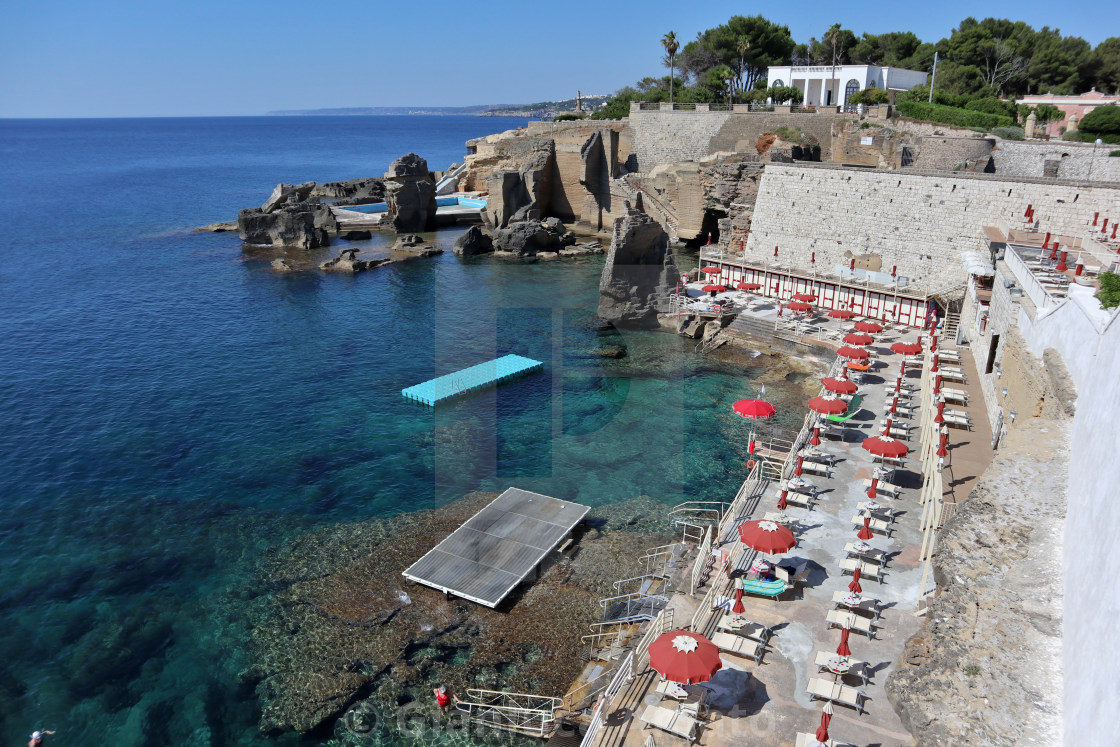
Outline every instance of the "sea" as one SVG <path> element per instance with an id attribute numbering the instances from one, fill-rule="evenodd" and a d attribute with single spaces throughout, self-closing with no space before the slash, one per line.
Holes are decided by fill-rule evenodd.
<path id="1" fill-rule="evenodd" d="M 0 743 L 20 744 L 34 728 L 56 730 L 52 743 L 74 745 L 275 745 L 327 743 L 330 736 L 260 736 L 257 692 L 241 674 L 253 664 L 248 638 L 260 609 L 249 604 L 262 554 L 316 528 L 439 507 L 472 491 L 519 487 L 598 507 L 644 495 L 670 506 L 688 500 L 731 500 L 744 477 L 749 424 L 731 413 L 731 402 L 746 397 L 789 398 L 794 384 L 754 382 L 768 371 L 764 356 L 749 364 L 696 354 L 695 342 L 661 332 L 602 333 L 594 322 L 602 257 L 543 263 L 456 257 L 450 250 L 461 228 L 428 235 L 446 253 L 353 275 L 273 271 L 269 254 L 244 249 L 235 234 L 192 231 L 264 201 L 277 182 L 328 181 L 382 175 L 392 160 L 412 150 L 439 171 L 464 158 L 465 140 L 527 124 L 523 119 L 445 116 L 0 120 L 0 558 Z M 545 362 L 540 373 L 432 409 L 403 399 L 402 388 L 509 352 Z M 316 251 L 324 260 L 344 245 L 382 252 L 392 237 L 381 235 Z M 801 408 L 779 408 L 778 427 L 798 426 Z"/>

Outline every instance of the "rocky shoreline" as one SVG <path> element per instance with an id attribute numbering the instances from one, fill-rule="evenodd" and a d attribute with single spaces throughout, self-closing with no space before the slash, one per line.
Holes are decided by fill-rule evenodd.
<path id="1" fill-rule="evenodd" d="M 646 549 L 669 541 L 665 507 L 651 498 L 639 498 L 591 511 L 572 551 L 554 557 L 539 581 L 523 587 L 496 611 L 460 600 L 446 600 L 440 592 L 407 582 L 400 573 L 497 494 L 477 492 L 444 507 L 380 520 L 345 524 L 314 531 L 266 554 L 255 584 L 273 591 L 266 617 L 253 627 L 251 644 L 253 664 L 241 675 L 245 683 L 255 686 L 263 709 L 258 728 L 266 734 L 323 732 L 396 727 L 391 716 L 403 708 L 438 717 L 430 689 L 441 683 L 460 693 L 471 687 L 563 696 L 583 666 L 585 649 L 580 638 L 601 613 L 597 600 L 613 594 L 612 583 L 636 565 L 634 559 Z"/>

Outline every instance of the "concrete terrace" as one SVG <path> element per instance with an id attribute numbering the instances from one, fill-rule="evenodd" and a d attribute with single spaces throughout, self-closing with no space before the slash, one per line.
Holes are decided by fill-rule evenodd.
<path id="1" fill-rule="evenodd" d="M 881 432 L 890 389 L 903 357 L 890 351 L 891 342 L 917 340 L 917 330 L 901 327 L 878 336 L 869 347 L 877 361 L 861 382 L 862 410 L 845 424 L 839 438 L 823 438 L 819 450 L 835 458 L 830 477 L 805 471 L 803 477 L 819 489 L 812 510 L 791 504 L 785 512 L 797 536 L 798 546 L 777 560 L 788 565 L 794 559 L 807 560 L 807 583 L 774 599 L 744 595 L 745 618 L 774 630 L 759 663 L 723 652 L 723 667 L 704 687 L 710 690 L 710 712 L 701 722 L 695 743 L 709 747 L 734 744 L 795 745 L 798 733 L 813 734 L 819 724 L 823 701 L 812 701 L 806 689 L 811 677 L 833 682 L 831 672 L 820 673 L 816 661 L 819 652 L 835 653 L 841 630 L 829 628 L 825 617 L 836 608 L 834 593 L 847 590 L 851 579 L 838 565 L 848 555 L 844 546 L 857 541 L 854 519 L 867 498 L 865 481 L 872 477 L 873 457 L 861 447 L 863 439 Z M 895 518 L 889 537 L 877 532 L 869 544 L 887 554 L 881 583 L 866 575 L 861 580 L 863 596 L 879 600 L 880 618 L 872 620 L 874 639 L 853 630 L 849 642 L 853 658 L 867 662 L 868 682 L 846 674 L 841 680 L 865 693 L 864 714 L 836 702 L 829 734 L 837 743 L 903 745 L 914 743 L 887 699 L 885 684 L 907 641 L 922 626 L 923 563 L 918 562 L 923 533 L 919 527 L 922 478 L 917 454 L 919 412 L 913 413 L 914 433 L 907 442 L 912 452 L 889 479 L 901 489 L 896 500 L 880 495 L 878 502 L 893 509 Z M 990 436 L 972 356 L 962 355 L 960 365 L 965 381 L 950 384 L 966 393 L 967 403 L 952 406 L 969 414 L 974 430 L 954 429 L 950 434 L 943 481 L 945 503 L 961 502 L 990 461 Z M 661 676 L 646 668 L 603 705 L 604 724 L 587 744 L 599 747 L 641 747 L 651 735 L 657 745 L 685 745 L 686 739 L 645 725 L 640 717 L 650 704 L 675 709 L 678 704 L 655 691 Z M 738 541 L 737 527 L 744 520 L 780 516 L 776 506 L 782 486 L 778 481 L 756 481 L 713 545 L 714 552 L 729 551 L 733 576 L 744 575 L 758 555 Z M 708 583 L 693 594 L 677 593 L 670 600 L 674 628 L 689 627 L 710 637 L 726 612 L 711 609 L 713 601 L 729 608 L 733 582 L 723 573 L 714 573 Z M 773 323 L 776 310 L 764 298 L 750 314 Z M 923 374 L 917 363 L 907 365 L 906 386 L 918 389 Z M 852 321 L 817 320 L 826 331 L 851 331 Z M 908 419 L 896 414 L 895 422 L 905 425 Z M 926 591 L 934 586 L 931 576 L 925 580 Z"/>

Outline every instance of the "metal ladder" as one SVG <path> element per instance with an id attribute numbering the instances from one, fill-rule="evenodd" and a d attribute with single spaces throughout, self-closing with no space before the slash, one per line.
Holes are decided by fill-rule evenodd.
<path id="1" fill-rule="evenodd" d="M 500 730 L 514 732 L 543 738 L 551 734 L 556 724 L 556 710 L 562 706 L 562 698 L 517 693 L 472 689 L 467 689 L 465 699 L 455 702 L 456 709 L 466 713 L 471 722 Z"/>

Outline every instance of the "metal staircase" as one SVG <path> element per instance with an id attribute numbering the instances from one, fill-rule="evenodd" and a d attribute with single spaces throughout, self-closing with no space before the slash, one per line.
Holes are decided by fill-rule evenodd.
<path id="1" fill-rule="evenodd" d="M 540 737 L 548 737 L 556 727 L 556 710 L 562 706 L 562 698 L 475 689 L 467 689 L 466 698 L 455 702 L 456 709 L 466 713 L 470 722 L 501 730 Z"/>
<path id="2" fill-rule="evenodd" d="M 945 317 L 942 324 L 942 328 L 939 337 L 939 342 L 955 346 L 957 343 L 960 318 L 960 314 L 955 312 L 949 312 Z"/>

